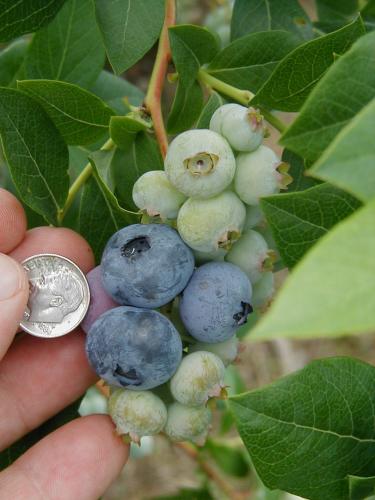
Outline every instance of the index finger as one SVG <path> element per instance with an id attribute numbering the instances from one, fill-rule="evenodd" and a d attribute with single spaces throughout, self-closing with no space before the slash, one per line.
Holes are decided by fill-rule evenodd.
<path id="1" fill-rule="evenodd" d="M 13 250 L 23 239 L 25 235 L 27 225 L 25 212 L 20 202 L 10 193 L 0 187 L 0 252 L 7 253 Z"/>

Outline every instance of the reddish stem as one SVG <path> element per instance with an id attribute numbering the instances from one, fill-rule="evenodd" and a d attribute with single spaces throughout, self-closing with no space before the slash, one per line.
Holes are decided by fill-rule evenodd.
<path id="1" fill-rule="evenodd" d="M 168 66 L 171 56 L 168 32 L 168 28 L 175 24 L 175 19 L 176 11 L 175 0 L 166 0 L 165 9 L 165 17 L 159 41 L 158 49 L 147 93 L 145 99 L 145 105 L 151 116 L 155 133 L 163 158 L 165 157 L 168 147 L 168 141 L 161 108 L 161 98 Z"/>

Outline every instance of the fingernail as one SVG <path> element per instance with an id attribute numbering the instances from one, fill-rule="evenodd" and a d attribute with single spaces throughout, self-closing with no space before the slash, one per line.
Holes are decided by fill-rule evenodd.
<path id="1" fill-rule="evenodd" d="M 4 254 L 0 254 L 0 301 L 4 301 L 10 298 L 16 294 L 21 288 L 22 280 L 22 275 L 18 266 L 14 260 Z"/>

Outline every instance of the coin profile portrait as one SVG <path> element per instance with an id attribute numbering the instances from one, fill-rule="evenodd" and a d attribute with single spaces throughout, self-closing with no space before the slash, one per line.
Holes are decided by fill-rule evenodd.
<path id="1" fill-rule="evenodd" d="M 79 279 L 66 268 L 62 267 L 58 272 L 54 272 L 50 274 L 43 274 L 38 278 L 30 280 L 30 292 L 28 304 L 29 312 L 29 321 L 33 322 L 56 323 L 61 323 L 65 316 L 77 310 L 83 299 L 84 294 L 82 285 Z"/>
<path id="2" fill-rule="evenodd" d="M 87 281 L 84 275 L 77 265 L 65 257 L 54 254 L 40 254 L 27 258 L 22 264 L 27 273 L 29 284 L 29 297 L 23 319 L 20 324 L 21 328 L 28 333 L 45 338 L 52 338 L 67 334 L 75 329 L 83 319 L 87 311 L 90 298 L 90 293 Z"/>

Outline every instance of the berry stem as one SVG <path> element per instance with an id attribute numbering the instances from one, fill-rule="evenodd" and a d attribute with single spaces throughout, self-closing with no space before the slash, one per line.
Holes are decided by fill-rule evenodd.
<path id="1" fill-rule="evenodd" d="M 220 80 L 210 74 L 205 70 L 201 68 L 198 74 L 198 80 L 213 89 L 217 90 L 217 91 L 230 97 L 244 106 L 248 106 L 255 95 L 247 90 L 239 89 Z M 285 131 L 287 126 L 277 117 L 269 111 L 261 108 L 261 112 L 266 120 L 281 133 Z"/>
<path id="2" fill-rule="evenodd" d="M 244 496 L 239 492 L 236 491 L 231 485 L 226 482 L 220 474 L 216 472 L 214 468 L 204 460 L 195 446 L 188 443 L 182 442 L 180 443 L 174 443 L 178 448 L 182 450 L 192 459 L 197 462 L 200 467 L 207 476 L 213 481 L 214 481 L 230 500 L 243 500 Z"/>
<path id="3" fill-rule="evenodd" d="M 93 168 L 90 162 L 88 162 L 71 186 L 64 206 L 62 210 L 58 214 L 58 221 L 59 225 L 61 225 L 66 214 L 70 208 L 76 196 L 81 188 L 91 176 Z M 103 151 L 107 151 L 111 149 L 114 145 L 112 139 L 108 139 L 103 145 L 100 149 Z"/>
<path id="4" fill-rule="evenodd" d="M 169 61 L 171 57 L 170 47 L 168 33 L 168 28 L 175 24 L 176 7 L 175 0 L 166 0 L 165 9 L 165 15 L 164 22 L 159 41 L 158 49 L 147 92 L 144 103 L 152 118 L 155 133 L 163 158 L 165 157 L 168 146 L 168 141 L 161 108 L 161 98 Z"/>

